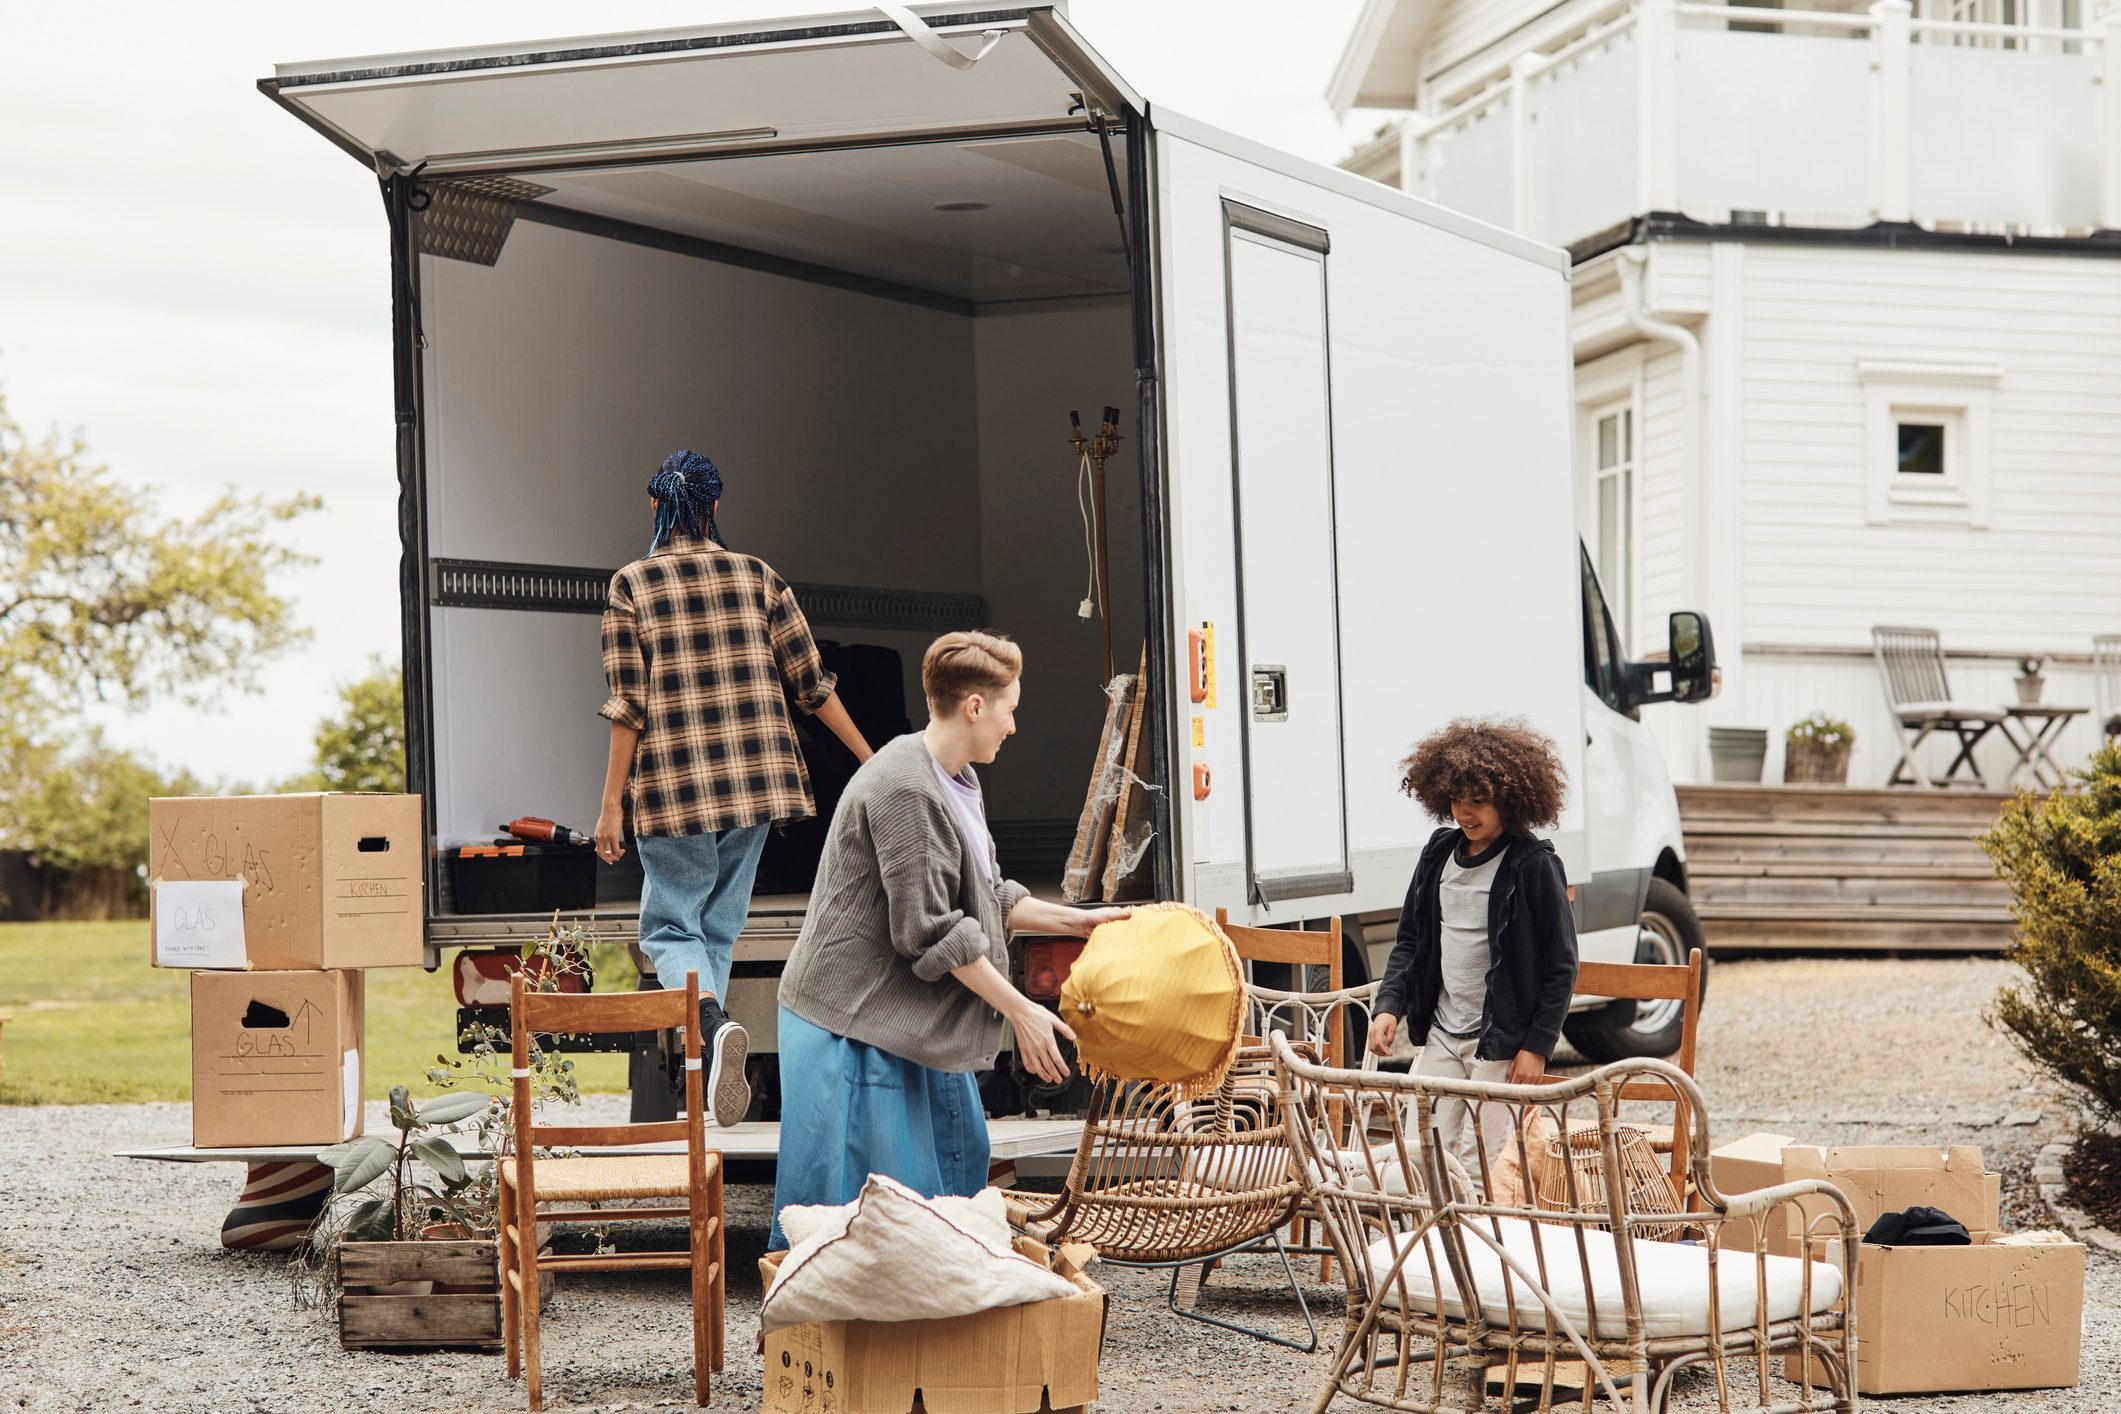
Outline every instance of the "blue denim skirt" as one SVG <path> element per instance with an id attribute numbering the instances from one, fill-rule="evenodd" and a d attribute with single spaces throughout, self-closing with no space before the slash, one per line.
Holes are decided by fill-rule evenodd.
<path id="1" fill-rule="evenodd" d="M 770 1251 L 788 1246 L 777 1215 L 787 1205 L 836 1205 L 853 1201 L 872 1172 L 892 1177 L 925 1196 L 973 1195 L 988 1184 L 990 1140 L 974 1076 L 933 1070 L 864 1043 L 833 1034 L 783 1008 L 778 1013 L 779 1064 L 782 1092 L 780 1139 Z"/>

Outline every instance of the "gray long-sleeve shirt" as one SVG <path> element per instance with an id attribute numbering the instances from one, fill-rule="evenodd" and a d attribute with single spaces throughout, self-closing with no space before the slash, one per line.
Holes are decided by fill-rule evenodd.
<path id="1" fill-rule="evenodd" d="M 1000 1015 L 948 973 L 985 955 L 1007 976 L 1007 915 L 1028 890 L 1003 878 L 990 885 L 968 849 L 921 736 L 917 732 L 887 743 L 856 773 L 833 816 L 805 922 L 785 969 L 778 993 L 780 1004 L 815 1025 L 937 1070 L 966 1073 L 991 1068 L 1003 1042 Z"/>

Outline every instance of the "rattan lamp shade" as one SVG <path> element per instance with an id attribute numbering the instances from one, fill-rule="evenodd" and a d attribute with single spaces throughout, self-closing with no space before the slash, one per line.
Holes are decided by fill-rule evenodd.
<path id="1" fill-rule="evenodd" d="M 1172 1084 L 1188 1095 L 1203 1093 L 1219 1084 L 1233 1059 L 1240 1038 L 1243 992 L 1238 957 L 1230 941 L 1209 916 L 1183 904 L 1164 903 L 1138 907 L 1129 918 L 1098 926 L 1062 988 L 1060 1016 L 1075 1033 L 1080 1064 L 1091 1077 Z"/>

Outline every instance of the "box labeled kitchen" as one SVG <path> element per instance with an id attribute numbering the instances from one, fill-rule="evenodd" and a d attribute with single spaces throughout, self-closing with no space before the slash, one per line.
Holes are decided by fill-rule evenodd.
<path id="1" fill-rule="evenodd" d="M 1861 1244 L 1853 1291 L 1858 1340 L 1857 1387 L 1864 1394 L 2022 1389 L 2075 1386 L 2079 1377 L 2085 1250 L 2080 1244 L 2018 1245 L 1999 1232 L 2000 1179 L 1984 1169 L 1979 1148 L 1961 1146 L 1942 1151 L 1926 1146 L 1789 1147 L 1784 1152 L 1784 1176 L 1790 1180 L 1824 1178 L 1839 1187 L 1852 1204 L 1860 1233 L 1884 1214 L 1918 1206 L 1939 1209 L 1966 1226 L 1972 1243 L 1955 1246 Z M 1819 1243 L 1816 1257 L 1833 1260 L 1839 1246 Z M 1785 1360 L 1785 1374 L 1797 1378 L 1797 1361 Z"/>

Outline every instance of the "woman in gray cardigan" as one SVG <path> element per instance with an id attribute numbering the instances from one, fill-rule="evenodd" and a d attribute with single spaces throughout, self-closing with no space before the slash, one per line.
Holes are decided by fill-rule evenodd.
<path id="1" fill-rule="evenodd" d="M 953 633 L 937 640 L 924 655 L 921 678 L 931 717 L 924 731 L 892 740 L 855 774 L 834 815 L 806 920 L 779 985 L 778 1035 L 782 1092 L 781 1140 L 770 1247 L 786 1246 L 777 1215 L 785 1205 L 849 1203 L 872 1172 L 886 1174 L 929 1196 L 975 1193 L 987 1183 L 990 1146 L 974 1073 L 994 1066 L 1008 1022 L 1025 1067 L 1051 1083 L 1067 1078 L 1057 1039 L 1074 1037 L 1059 1020 L 1010 984 L 1007 939 L 1011 929 L 1081 937 L 1126 909 L 1079 910 L 1041 901 L 999 874 L 972 763 L 990 764 L 1013 730 L 1023 659 L 1017 644 L 991 634 Z"/>

